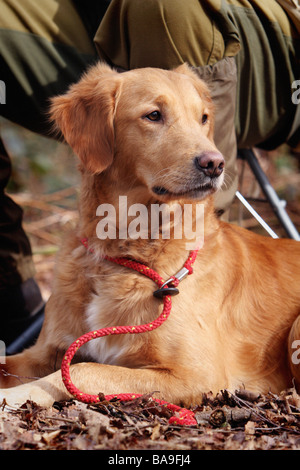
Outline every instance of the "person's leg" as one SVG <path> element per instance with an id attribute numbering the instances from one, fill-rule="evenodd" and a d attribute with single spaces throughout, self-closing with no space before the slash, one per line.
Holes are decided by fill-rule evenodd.
<path id="1" fill-rule="evenodd" d="M 96 52 L 81 20 L 70 0 L 43 0 L 42 8 L 39 0 L 23 0 L 19 2 L 8 0 L 0 3 L 0 78 L 5 84 L 5 104 L 0 104 L 0 115 L 33 131 L 46 135 L 51 135 L 51 126 L 46 115 L 50 97 L 65 91 L 71 83 L 77 81 L 81 74 L 96 58 Z M 34 280 L 35 273 L 29 241 L 22 227 L 22 209 L 12 201 L 5 191 L 11 172 L 11 161 L 2 141 L 0 139 L 0 310 L 1 318 L 0 339 L 8 345 L 29 325 L 41 308 L 42 301 L 39 289 Z"/>
<path id="2" fill-rule="evenodd" d="M 181 1 L 177 0 L 141 0 L 137 2 L 133 0 L 112 0 L 95 36 L 95 43 L 100 57 L 107 62 L 125 70 L 144 67 L 155 67 L 171 69 L 185 62 L 195 66 L 211 65 L 224 57 L 225 47 L 222 35 L 204 8 L 203 3 L 196 0 Z"/>
<path id="3" fill-rule="evenodd" d="M 39 0 L 23 0 L 19 2 L 9 0 L 0 3 L 0 79 L 6 83 L 6 104 L 0 107 L 0 115 L 31 130 L 46 135 L 50 134 L 50 127 L 47 115 L 50 97 L 64 92 L 72 82 L 77 81 L 83 72 L 97 57 L 93 44 L 71 0 L 43 0 L 42 8 Z"/>
<path id="4" fill-rule="evenodd" d="M 203 6 L 203 2 L 196 0 L 189 0 L 185 2 L 181 0 L 141 0 L 137 3 L 133 0 L 112 0 L 95 36 L 95 43 L 100 58 L 112 65 L 124 70 L 143 67 L 156 67 L 171 69 L 186 62 L 208 83 L 216 106 L 216 115 L 215 138 L 216 144 L 225 157 L 226 161 L 226 176 L 223 190 L 216 196 L 216 209 L 222 213 L 229 207 L 234 197 L 237 186 L 237 179 L 236 158 L 237 150 L 234 123 L 236 94 L 236 68 L 234 58 L 230 57 L 238 51 L 238 44 L 234 44 L 228 47 L 229 41 L 226 45 L 220 30 L 213 21 L 213 17 Z"/>
<path id="5" fill-rule="evenodd" d="M 216 194 L 215 199 L 215 206 L 220 215 L 230 208 L 238 185 L 237 160 L 237 146 L 235 126 L 235 108 L 237 79 L 235 59 L 232 57 L 226 57 L 210 67 L 195 67 L 194 69 L 197 73 L 209 86 L 214 104 L 215 108 L 215 127 L 214 138 L 216 145 L 225 157 L 226 164 L 224 184 L 221 191 Z"/>
<path id="6" fill-rule="evenodd" d="M 0 137 L 0 256 L 1 260 L 0 267 L 0 289 L 22 282 L 33 276 L 35 272 L 31 258 L 31 249 L 29 241 L 24 232 L 21 226 L 22 220 L 22 210 L 5 192 L 6 185 L 11 175 L 11 161 L 2 141 Z M 20 269 L 16 268 L 20 265 Z"/>
<path id="7" fill-rule="evenodd" d="M 0 336 L 7 346 L 31 324 L 33 318 L 42 311 L 44 304 L 39 288 L 34 279 L 35 270 L 32 260 L 31 246 L 27 237 L 22 227 L 22 210 L 5 192 L 5 188 L 11 174 L 11 161 L 2 141 L 0 137 L 0 287 L 1 323 Z"/>

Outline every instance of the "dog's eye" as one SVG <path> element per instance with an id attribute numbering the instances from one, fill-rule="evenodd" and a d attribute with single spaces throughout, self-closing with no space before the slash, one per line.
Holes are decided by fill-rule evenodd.
<path id="1" fill-rule="evenodd" d="M 158 111 L 154 111 L 149 114 L 145 116 L 148 120 L 153 121 L 160 121 L 161 119 L 161 113 Z"/>
<path id="2" fill-rule="evenodd" d="M 202 123 L 203 125 L 207 123 L 208 121 L 208 115 L 207 114 L 203 114 L 202 119 Z"/>

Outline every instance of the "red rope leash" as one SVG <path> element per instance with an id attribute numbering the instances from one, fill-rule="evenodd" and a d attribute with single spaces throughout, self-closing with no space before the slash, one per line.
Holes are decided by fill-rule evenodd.
<path id="1" fill-rule="evenodd" d="M 116 258 L 104 257 L 107 260 L 132 269 L 150 278 L 157 284 L 159 288 L 154 294 L 158 297 L 163 299 L 163 310 L 156 320 L 147 324 L 131 326 L 118 326 L 103 328 L 84 334 L 70 345 L 63 359 L 61 367 L 62 378 L 65 386 L 71 395 L 78 400 L 85 403 L 96 403 L 100 401 L 99 395 L 92 395 L 81 392 L 73 383 L 70 376 L 70 365 L 73 358 L 80 347 L 91 340 L 109 335 L 128 334 L 137 334 L 151 331 L 159 327 L 169 316 L 172 307 L 171 296 L 179 293 L 178 289 L 169 286 L 170 283 L 177 287 L 182 278 L 193 272 L 192 266 L 197 256 L 198 250 L 193 250 L 190 254 L 184 266 L 180 271 L 165 282 L 158 273 L 151 269 L 147 266 L 126 258 Z M 158 404 L 166 407 L 170 410 L 179 414 L 179 417 L 174 416 L 170 418 L 169 423 L 172 424 L 195 425 L 197 424 L 192 411 L 164 401 L 155 399 Z M 126 394 L 108 395 L 104 396 L 107 401 L 116 398 L 123 401 L 127 401 L 142 396 L 141 394 Z M 91 251 L 88 247 L 87 240 L 85 239 L 81 242 Z"/>

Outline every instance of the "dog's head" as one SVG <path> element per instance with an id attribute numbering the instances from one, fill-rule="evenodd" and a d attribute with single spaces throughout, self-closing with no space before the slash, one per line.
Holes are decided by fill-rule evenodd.
<path id="1" fill-rule="evenodd" d="M 69 144 L 80 159 L 85 169 L 94 174 L 112 171 L 118 175 L 119 180 L 128 181 L 128 186 L 140 185 L 158 200 L 165 201 L 180 199 L 202 199 L 220 188 L 223 181 L 224 158 L 216 148 L 213 141 L 213 107 L 207 87 L 186 64 L 172 71 L 150 68 L 138 69 L 122 73 L 118 73 L 105 64 L 99 63 L 91 68 L 78 83 L 74 84 L 65 95 L 53 98 L 50 112 L 51 116 Z"/>

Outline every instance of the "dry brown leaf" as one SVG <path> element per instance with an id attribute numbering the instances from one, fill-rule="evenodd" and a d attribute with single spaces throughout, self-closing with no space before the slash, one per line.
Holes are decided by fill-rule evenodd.
<path id="1" fill-rule="evenodd" d="M 245 426 L 245 433 L 249 435 L 254 435 L 255 433 L 255 422 L 251 421 L 248 421 Z"/>

